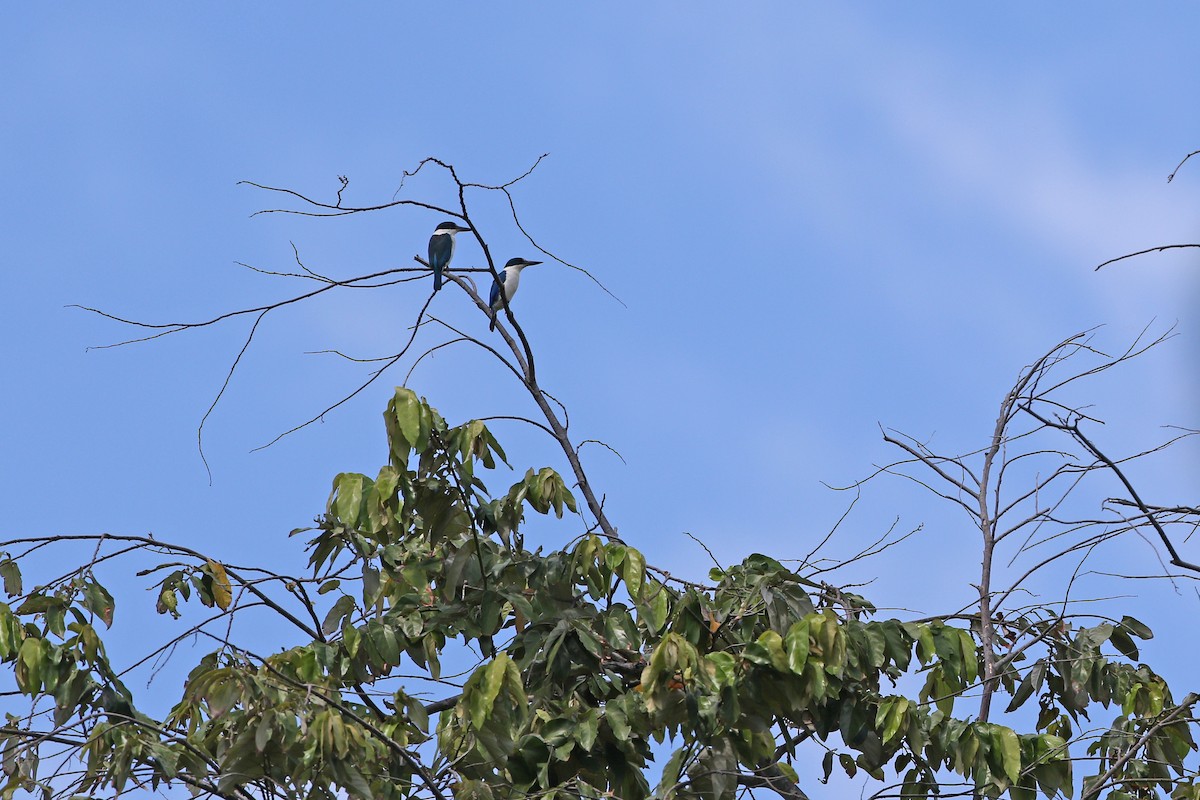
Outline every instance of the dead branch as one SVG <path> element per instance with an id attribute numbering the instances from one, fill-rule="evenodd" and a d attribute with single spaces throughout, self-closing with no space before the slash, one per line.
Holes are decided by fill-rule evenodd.
<path id="1" fill-rule="evenodd" d="M 1200 244 L 1192 243 L 1184 243 L 1154 247 L 1130 253 L 1107 260 L 1096 266 L 1093 271 L 1097 271 L 1104 267 L 1114 263 L 1146 254 L 1174 249 L 1200 248 Z"/>
<path id="2" fill-rule="evenodd" d="M 294 200 L 298 205 L 288 208 L 269 208 L 255 213 L 280 213 L 319 217 L 341 216 L 404 207 L 434 211 L 464 223 L 483 252 L 485 266 L 456 268 L 446 273 L 489 319 L 492 313 L 475 284 L 465 273 L 488 273 L 498 282 L 499 270 L 480 227 L 471 216 L 467 195 L 469 190 L 502 192 L 508 200 L 514 224 L 535 249 L 563 265 L 585 274 L 603 290 L 615 298 L 590 272 L 562 259 L 539 244 L 526 229 L 517 212 L 511 189 L 534 172 L 546 156 L 541 156 L 520 176 L 503 183 L 492 185 L 461 180 L 453 165 L 435 157 L 424 158 L 414 169 L 404 171 L 400 186 L 390 202 L 353 206 L 344 204 L 343 193 L 350 181 L 339 175 L 336 197 L 328 202 L 297 190 L 246 181 L 241 183 Z M 320 287 L 267 304 L 225 312 L 210 318 L 191 322 L 146 323 L 85 306 L 77 307 L 119 323 L 150 330 L 155 333 L 105 346 L 110 347 L 145 341 L 180 332 L 208 327 L 242 316 L 254 316 L 250 332 L 225 375 L 223 383 L 202 418 L 197 431 L 198 448 L 211 482 L 211 471 L 203 451 L 203 428 L 228 388 L 261 323 L 269 313 L 318 296 L 336 288 L 372 288 L 424 278 L 430 267 L 419 255 L 413 257 L 419 266 L 390 268 L 339 281 L 307 267 L 300 257 L 298 248 L 292 242 L 292 254 L 300 272 L 268 270 L 243 264 L 246 268 L 265 275 L 317 281 Z M 565 406 L 538 384 L 533 348 L 508 303 L 508 298 L 501 292 L 500 335 L 512 357 L 472 336 L 435 320 L 457 334 L 457 338 L 428 347 L 411 363 L 405 382 L 422 360 L 440 349 L 462 342 L 471 342 L 500 360 L 522 382 L 547 422 L 541 427 L 557 439 L 590 511 L 604 535 L 615 540 L 616 532 L 589 482 L 578 453 L 585 443 L 604 444 L 592 438 L 574 446 L 568 434 L 570 423 Z M 263 449 L 319 421 L 372 385 L 384 372 L 407 356 L 425 322 L 432 294 L 418 312 L 407 342 L 397 353 L 375 359 L 354 359 L 337 351 L 330 351 L 346 359 L 379 363 L 364 382 L 310 418 L 286 430 L 255 450 Z M 427 167 L 437 167 L 450 177 L 457 191 L 457 208 L 448 208 L 418 200 L 397 198 L 407 179 Z"/>

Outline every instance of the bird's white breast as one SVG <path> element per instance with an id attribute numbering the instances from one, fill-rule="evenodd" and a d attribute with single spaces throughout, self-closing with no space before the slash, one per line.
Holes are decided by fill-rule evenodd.
<path id="1" fill-rule="evenodd" d="M 511 300 L 517 289 L 520 277 L 520 269 L 515 269 L 510 267 L 506 269 L 505 282 L 505 293 L 507 298 Z"/>

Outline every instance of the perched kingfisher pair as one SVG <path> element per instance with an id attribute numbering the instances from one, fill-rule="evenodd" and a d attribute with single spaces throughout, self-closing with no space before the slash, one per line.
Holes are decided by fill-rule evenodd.
<path id="1" fill-rule="evenodd" d="M 455 234 L 471 230 L 451 221 L 439 223 L 430 239 L 428 249 L 429 263 L 434 275 L 434 292 L 440 290 L 443 282 L 443 270 L 450 264 L 455 248 Z M 489 330 L 495 330 L 497 313 L 503 308 L 505 302 L 511 303 L 519 285 L 521 271 L 526 267 L 543 263 L 520 258 L 514 258 L 509 260 L 499 274 L 499 281 L 494 281 L 490 291 L 488 303 L 492 313 Z M 504 300 L 500 299 L 502 290 Z"/>

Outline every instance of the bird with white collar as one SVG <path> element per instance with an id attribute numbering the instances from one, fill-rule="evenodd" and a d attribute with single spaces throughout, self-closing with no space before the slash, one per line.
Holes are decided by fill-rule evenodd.
<path id="1" fill-rule="evenodd" d="M 499 274 L 499 281 L 494 281 L 489 296 L 489 304 L 491 311 L 491 322 L 488 330 L 495 329 L 497 315 L 503 307 L 505 301 L 511 303 L 519 286 L 520 274 L 524 268 L 542 263 L 538 261 L 530 261 L 523 258 L 514 258 L 509 260 Z M 501 291 L 503 291 L 503 301 L 501 297 Z"/>
<path id="2" fill-rule="evenodd" d="M 428 261 L 434 275 L 434 293 L 441 289 L 443 281 L 443 271 L 449 264 L 453 256 L 455 245 L 455 234 L 471 230 L 470 228 L 461 226 L 451 220 L 439 224 L 430 238 L 428 248 Z"/>

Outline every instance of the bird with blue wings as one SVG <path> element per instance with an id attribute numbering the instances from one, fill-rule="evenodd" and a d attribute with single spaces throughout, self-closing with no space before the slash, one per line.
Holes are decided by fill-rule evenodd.
<path id="1" fill-rule="evenodd" d="M 448 265 L 453 256 L 455 245 L 455 234 L 471 230 L 470 228 L 461 226 L 454 222 L 448 221 L 439 224 L 430 238 L 428 248 L 428 261 L 434 275 L 434 293 L 441 289 L 443 281 L 443 271 Z"/>
<path id="2" fill-rule="evenodd" d="M 509 260 L 499 274 L 499 281 L 494 281 L 489 294 L 489 305 L 492 312 L 489 330 L 495 330 L 497 314 L 503 306 L 505 301 L 511 303 L 519 285 L 520 273 L 526 267 L 543 263 L 538 261 L 531 261 L 521 258 L 514 258 Z M 501 300 L 501 291 L 503 291 L 504 301 Z"/>

